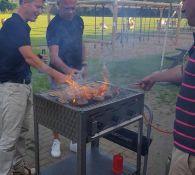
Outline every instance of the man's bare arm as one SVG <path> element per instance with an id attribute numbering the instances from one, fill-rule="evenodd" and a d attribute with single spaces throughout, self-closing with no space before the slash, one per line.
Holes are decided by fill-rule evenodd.
<path id="1" fill-rule="evenodd" d="M 46 73 L 52 77 L 57 81 L 55 82 L 61 83 L 65 83 L 66 76 L 63 74 L 53 69 L 46 64 L 41 61 L 39 57 L 32 52 L 32 50 L 31 46 L 23 46 L 19 48 L 20 53 L 22 54 L 25 60 L 29 65 L 34 67 L 40 70 L 41 71 Z"/>
<path id="2" fill-rule="evenodd" d="M 51 45 L 53 46 L 49 46 L 50 57 L 51 59 L 51 64 L 56 66 L 57 67 L 62 71 L 67 74 L 72 74 L 77 72 L 77 70 L 69 67 L 69 66 L 66 65 L 58 55 L 59 53 L 59 46 L 57 45 Z"/>
<path id="3" fill-rule="evenodd" d="M 180 66 L 177 66 L 173 68 L 161 71 L 158 71 L 151 74 L 145 77 L 139 82 L 138 83 L 138 84 L 142 89 L 147 91 L 151 89 L 156 82 L 181 82 L 182 78 L 182 66 L 178 65 Z"/>
<path id="4" fill-rule="evenodd" d="M 153 78 L 155 82 L 181 82 L 182 78 L 182 66 L 180 65 L 177 66 L 170 69 L 166 69 L 166 70 L 156 72 L 153 74 Z"/>

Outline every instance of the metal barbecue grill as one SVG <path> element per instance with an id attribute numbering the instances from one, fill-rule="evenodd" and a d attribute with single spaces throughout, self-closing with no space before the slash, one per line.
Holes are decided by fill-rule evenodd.
<path id="1" fill-rule="evenodd" d="M 37 146 L 38 144 L 38 123 L 48 128 L 58 132 L 62 135 L 78 143 L 77 154 L 77 168 L 76 172 L 67 172 L 67 170 L 60 173 L 66 175 L 65 172 L 69 175 L 69 174 L 86 175 L 84 174 L 91 175 L 86 169 L 86 159 L 88 160 L 88 156 L 86 157 L 86 143 L 91 142 L 96 143 L 97 139 L 105 135 L 106 134 L 125 126 L 131 123 L 142 119 L 143 110 L 144 106 L 144 97 L 143 93 L 132 90 L 120 88 L 110 84 L 110 89 L 115 90 L 119 93 L 114 93 L 113 96 L 108 97 L 101 101 L 90 100 L 86 105 L 76 106 L 71 103 L 66 103 L 64 104 L 59 102 L 56 97 L 52 97 L 49 95 L 50 91 L 36 94 L 34 96 L 34 103 L 35 125 L 35 141 Z M 36 148 L 36 162 L 37 174 L 40 174 L 39 167 L 39 163 L 38 146 Z M 140 129 L 139 132 L 138 143 L 141 144 L 142 129 Z M 138 169 L 140 169 L 140 161 L 142 160 L 138 157 Z M 140 127 L 142 128 L 142 122 L 140 122 Z M 60 175 L 59 171 L 56 175 Z M 105 175 L 109 175 L 107 171 Z M 49 175 L 48 172 L 44 174 Z M 103 172 L 101 175 L 105 174 Z"/>

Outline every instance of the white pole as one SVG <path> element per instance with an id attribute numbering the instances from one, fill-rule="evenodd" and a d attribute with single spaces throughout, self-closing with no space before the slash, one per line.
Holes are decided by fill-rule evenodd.
<path id="1" fill-rule="evenodd" d="M 168 31 L 170 21 L 171 9 L 172 5 L 170 2 L 170 6 L 168 16 L 168 20 L 166 24 L 166 28 L 164 40 L 162 53 L 161 60 L 160 70 L 162 70 L 163 67 L 165 54 L 167 41 Z"/>

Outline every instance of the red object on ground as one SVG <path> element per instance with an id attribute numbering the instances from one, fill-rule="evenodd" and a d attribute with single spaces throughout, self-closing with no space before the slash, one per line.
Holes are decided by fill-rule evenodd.
<path id="1" fill-rule="evenodd" d="M 122 174 L 123 170 L 123 156 L 121 154 L 117 154 L 113 156 L 113 164 L 112 171 L 116 174 Z"/>

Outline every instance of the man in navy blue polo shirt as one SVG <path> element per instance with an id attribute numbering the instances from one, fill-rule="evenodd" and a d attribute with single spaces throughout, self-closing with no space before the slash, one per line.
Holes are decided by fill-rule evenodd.
<path id="1" fill-rule="evenodd" d="M 189 51 L 189 56 L 187 64 L 183 71 L 183 66 L 179 66 L 163 71 L 159 71 L 152 74 L 144 78 L 140 83 L 139 86 L 145 90 L 150 90 L 153 85 L 157 82 L 162 82 L 166 81 L 173 82 L 181 82 L 181 86 L 176 105 L 176 118 L 174 122 L 174 147 L 172 155 L 171 165 L 169 175 L 195 175 L 195 42 Z M 195 26 L 195 4 L 194 0 L 183 0 L 183 11 L 185 14 L 187 19 L 190 26 Z"/>
<path id="2" fill-rule="evenodd" d="M 29 174 L 30 170 L 26 168 L 23 160 L 25 143 L 24 134 L 28 131 L 29 125 L 28 121 L 31 116 L 32 118 L 32 89 L 30 84 L 31 82 L 31 76 L 30 65 L 48 74 L 55 79 L 56 82 L 61 83 L 65 83 L 66 76 L 43 63 L 32 51 L 30 39 L 30 28 L 27 22 L 36 20 L 37 16 L 41 13 L 43 5 L 43 0 L 23 0 L 16 14 L 15 12 L 10 18 L 6 20 L 0 31 L 0 175 L 6 175 L 10 174 L 13 168 L 13 174 Z"/>
<path id="3" fill-rule="evenodd" d="M 86 73 L 86 63 L 84 63 L 84 47 L 82 41 L 82 37 L 83 33 L 84 25 L 82 18 L 75 13 L 76 4 L 77 0 L 59 0 L 57 1 L 59 8 L 59 12 L 51 21 L 47 29 L 47 33 L 46 37 L 50 53 L 51 63 L 50 61 L 50 66 L 66 74 L 71 74 L 75 72 L 79 73 L 80 70 L 83 74 Z M 51 151 L 51 155 L 54 157 L 58 157 L 61 155 L 60 146 L 59 134 L 54 132 L 54 139 Z M 76 145 L 71 142 L 70 146 L 70 150 L 76 151 Z M 52 88 L 56 88 L 55 82 L 51 82 L 52 84 Z"/>

